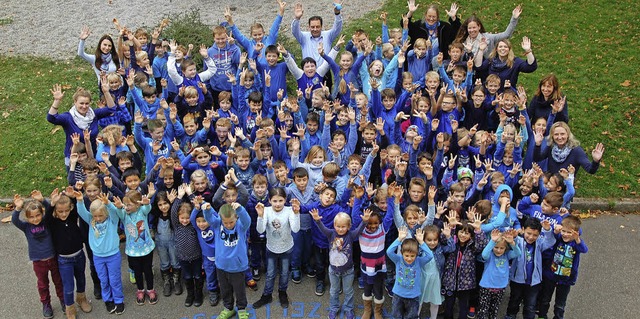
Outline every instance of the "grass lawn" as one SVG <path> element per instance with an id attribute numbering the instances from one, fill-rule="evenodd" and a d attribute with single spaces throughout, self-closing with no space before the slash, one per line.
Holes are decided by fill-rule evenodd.
<path id="1" fill-rule="evenodd" d="M 597 142 L 604 142 L 606 149 L 601 167 L 595 176 L 581 172 L 577 180 L 577 197 L 605 197 L 609 198 L 634 197 L 640 178 L 640 165 L 633 158 L 640 156 L 638 138 L 640 131 L 634 122 L 638 118 L 639 78 L 637 43 L 640 42 L 640 28 L 635 20 L 640 9 L 640 2 L 625 0 L 613 2 L 601 0 L 587 2 L 562 0 L 556 1 L 545 0 L 523 4 L 524 11 L 512 40 L 516 52 L 520 53 L 519 43 L 522 36 L 530 36 L 539 67 L 535 73 L 521 75 L 518 82 L 526 87 L 529 97 L 534 95 L 539 78 L 552 71 L 560 78 L 562 88 L 567 96 L 573 132 L 589 154 Z M 0 197 L 9 197 L 15 192 L 26 194 L 35 187 L 47 192 L 66 183 L 62 152 L 64 144 L 64 132 L 46 122 L 46 114 L 52 100 L 49 90 L 54 83 L 62 83 L 66 91 L 61 113 L 71 105 L 71 97 L 76 87 L 81 86 L 97 91 L 96 78 L 88 63 L 77 59 L 69 61 L 55 61 L 37 58 L 20 58 L 0 56 L 0 136 Z M 472 3 L 460 2 L 459 16 L 465 18 L 474 13 L 478 14 L 488 32 L 500 32 L 507 26 L 514 4 L 494 0 Z M 349 37 L 356 28 L 364 28 L 375 38 L 380 32 L 379 12 L 372 12 L 360 20 L 349 22 L 344 29 Z M 395 0 L 386 3 L 382 9 L 389 12 L 391 28 L 397 26 L 400 14 L 406 11 L 406 2 Z M 420 5 L 416 17 L 421 17 L 428 2 L 418 1 Z M 441 16 L 445 17 L 444 4 L 441 8 Z M 346 7 L 345 12 L 358 9 Z"/>

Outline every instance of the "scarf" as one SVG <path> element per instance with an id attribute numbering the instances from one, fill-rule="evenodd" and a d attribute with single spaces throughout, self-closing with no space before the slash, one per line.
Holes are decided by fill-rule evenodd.
<path id="1" fill-rule="evenodd" d="M 69 111 L 69 112 L 72 117 L 75 124 L 82 130 L 88 129 L 94 120 L 95 116 L 93 109 L 89 108 L 85 116 L 82 116 L 77 110 L 75 104 Z"/>
<path id="2" fill-rule="evenodd" d="M 425 24 L 426 28 L 430 31 L 434 31 L 437 30 L 437 29 L 440 25 L 440 21 L 439 21 L 433 25 L 429 25 L 426 21 Z"/>
<path id="3" fill-rule="evenodd" d="M 568 147 L 559 148 L 555 143 L 552 148 L 551 154 L 554 161 L 560 163 L 564 162 L 568 156 L 572 149 Z"/>
<path id="4" fill-rule="evenodd" d="M 109 65 L 112 61 L 112 56 L 109 52 L 108 54 L 101 54 L 102 61 L 101 70 L 108 71 L 109 69 Z"/>
<path id="5" fill-rule="evenodd" d="M 491 62 L 491 69 L 498 72 L 508 68 L 506 61 L 507 60 L 503 61 L 498 57 L 494 57 L 494 58 Z"/>

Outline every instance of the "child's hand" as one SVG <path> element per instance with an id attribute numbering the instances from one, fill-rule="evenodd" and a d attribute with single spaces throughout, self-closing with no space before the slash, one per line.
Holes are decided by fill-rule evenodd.
<path id="1" fill-rule="evenodd" d="M 457 155 L 455 155 L 451 157 L 448 162 L 448 166 L 449 170 L 453 170 L 457 159 Z"/>
<path id="2" fill-rule="evenodd" d="M 506 231 L 505 232 L 502 236 L 503 238 L 507 243 L 507 244 L 512 245 L 514 244 L 514 240 L 518 235 L 518 231 L 514 229 L 510 229 Z"/>
<path id="3" fill-rule="evenodd" d="M 543 229 L 547 231 L 551 230 L 551 225 L 549 221 L 549 220 L 544 219 L 546 220 L 542 220 L 541 222 Z"/>
<path id="4" fill-rule="evenodd" d="M 451 237 L 451 233 L 452 229 L 448 222 L 444 222 L 443 224 L 442 233 L 445 237 L 445 238 L 449 239 Z"/>
<path id="5" fill-rule="evenodd" d="M 322 216 L 319 215 L 318 209 L 314 208 L 310 210 L 310 214 L 315 221 L 318 221 L 322 219 Z"/>
<path id="6" fill-rule="evenodd" d="M 511 200 L 509 198 L 505 197 L 500 197 L 499 199 L 499 203 L 501 206 L 501 207 L 505 209 L 505 214 L 506 212 L 507 214 L 506 209 L 509 205 Z"/>
<path id="7" fill-rule="evenodd" d="M 178 198 L 183 198 L 186 193 L 186 189 L 189 188 L 189 185 L 185 183 L 184 183 L 178 187 L 178 195 L 177 193 Z"/>
<path id="8" fill-rule="evenodd" d="M 201 209 L 201 205 L 204 201 L 203 197 L 199 195 L 197 196 L 195 196 L 192 200 L 192 202 L 195 208 L 199 210 Z"/>
<path id="9" fill-rule="evenodd" d="M 401 226 L 403 227 L 398 228 L 398 240 L 401 241 L 402 241 L 407 237 L 408 233 L 408 228 L 405 226 Z"/>
<path id="10" fill-rule="evenodd" d="M 520 172 L 521 168 L 522 165 L 519 163 L 514 161 L 512 169 L 507 172 L 513 177 L 518 176 L 516 175 Z"/>
<path id="11" fill-rule="evenodd" d="M 436 187 L 433 185 L 432 184 L 429 188 L 428 193 L 428 197 L 429 203 L 434 203 L 435 198 L 437 191 Z"/>
<path id="12" fill-rule="evenodd" d="M 300 203 L 298 199 L 296 198 L 294 198 L 290 200 L 291 207 L 293 211 L 295 214 L 299 214 L 300 210 Z"/>
<path id="13" fill-rule="evenodd" d="M 135 72 L 129 72 L 129 74 L 127 78 L 126 79 L 127 85 L 131 88 L 133 88 L 135 83 Z"/>
<path id="14" fill-rule="evenodd" d="M 371 216 L 372 212 L 370 209 L 365 209 L 364 212 L 363 216 L 362 214 L 361 217 L 363 222 L 368 223 L 369 220 Z"/>
<path id="15" fill-rule="evenodd" d="M 170 203 L 173 203 L 176 198 L 177 198 L 178 194 L 176 190 L 174 189 L 171 190 L 171 191 L 167 193 L 167 197 Z M 180 187 L 182 187 L 181 185 Z"/>
<path id="16" fill-rule="evenodd" d="M 111 177 L 107 176 L 105 176 L 103 180 L 105 185 L 108 189 L 111 189 L 113 186 L 113 182 Z"/>
<path id="17" fill-rule="evenodd" d="M 438 127 L 440 122 L 439 119 L 435 118 L 431 120 L 431 130 L 433 131 L 437 131 Z M 444 135 L 442 135 L 438 136 L 442 138 L 442 141 L 437 140 L 438 143 L 440 143 L 444 142 Z"/>
<path id="18" fill-rule="evenodd" d="M 180 145 L 175 138 L 170 142 L 172 148 L 174 151 L 178 151 L 180 149 Z"/>
<path id="19" fill-rule="evenodd" d="M 486 219 L 482 219 L 482 215 L 478 213 L 479 214 L 475 214 L 474 219 L 474 221 L 470 224 L 473 226 L 475 230 L 480 230 L 480 228 L 482 224 Z"/>
<path id="20" fill-rule="evenodd" d="M 370 77 L 369 81 L 370 85 L 373 90 L 377 90 L 379 88 L 380 84 L 374 77 Z"/>
<path id="21" fill-rule="evenodd" d="M 441 201 L 437 203 L 436 207 L 436 211 L 435 218 L 439 219 L 444 213 L 445 211 L 445 202 L 443 201 Z"/>
<path id="22" fill-rule="evenodd" d="M 150 204 L 150 200 L 148 196 L 153 196 L 149 194 L 151 194 L 151 189 L 149 193 L 148 195 L 144 195 L 143 195 L 140 201 L 138 201 L 139 204 L 144 205 L 148 205 Z M 155 190 L 154 188 L 154 192 L 155 194 Z M 154 185 L 152 184 L 151 184 L 149 185 Z"/>
<path id="23" fill-rule="evenodd" d="M 141 112 L 140 111 L 136 111 L 134 115 L 134 122 L 138 124 L 142 124 L 144 120 L 144 118 Z"/>
<path id="24" fill-rule="evenodd" d="M 271 70 L 265 70 L 264 73 L 264 82 L 266 87 L 270 87 L 271 85 L 271 78 L 270 74 Z"/>
<path id="25" fill-rule="evenodd" d="M 74 132 L 74 133 L 71 134 L 71 137 L 73 145 L 77 145 L 80 144 L 80 136 L 79 134 Z"/>
<path id="26" fill-rule="evenodd" d="M 273 157 L 269 157 L 266 162 L 267 163 L 265 163 L 268 170 L 271 170 L 273 166 Z M 285 176 L 286 178 L 286 175 Z"/>
<path id="27" fill-rule="evenodd" d="M 108 195 L 104 193 L 100 193 L 98 196 L 98 198 L 103 204 L 107 205 L 109 202 Z"/>
<path id="28" fill-rule="evenodd" d="M 13 201 L 14 206 L 16 211 L 21 211 L 23 207 L 24 201 L 20 194 L 14 194 Z"/>
<path id="29" fill-rule="evenodd" d="M 491 233 L 491 240 L 495 242 L 496 242 L 502 237 L 502 233 L 497 229 L 493 229 Z"/>
<path id="30" fill-rule="evenodd" d="M 530 195 L 530 199 L 532 203 L 537 203 L 539 199 L 539 197 L 537 193 L 533 193 Z"/>
<path id="31" fill-rule="evenodd" d="M 461 225 L 462 224 L 458 221 L 457 214 L 454 210 L 450 210 L 447 216 L 446 214 L 445 217 L 450 225 L 454 226 L 459 225 Z"/>
<path id="32" fill-rule="evenodd" d="M 423 224 L 426 220 L 426 217 L 423 210 L 421 208 L 418 212 L 418 222 L 419 224 Z"/>
<path id="33" fill-rule="evenodd" d="M 211 208 L 211 204 L 207 202 L 203 202 L 205 203 L 201 204 L 201 209 L 203 210 L 207 210 Z"/>
<path id="34" fill-rule="evenodd" d="M 257 205 L 256 203 L 255 209 L 259 218 L 263 218 L 264 214 L 264 204 L 262 203 L 258 203 Z"/>
<path id="35" fill-rule="evenodd" d="M 420 245 L 424 244 L 424 235 L 423 228 L 420 227 L 416 229 L 416 232 L 415 237 L 419 244 Z"/>

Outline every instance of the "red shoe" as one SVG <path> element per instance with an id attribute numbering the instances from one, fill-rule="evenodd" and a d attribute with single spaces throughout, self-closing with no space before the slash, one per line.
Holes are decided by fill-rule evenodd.
<path id="1" fill-rule="evenodd" d="M 255 280 L 251 279 L 246 282 L 246 286 L 250 288 L 251 290 L 256 291 L 258 290 L 257 284 Z"/>

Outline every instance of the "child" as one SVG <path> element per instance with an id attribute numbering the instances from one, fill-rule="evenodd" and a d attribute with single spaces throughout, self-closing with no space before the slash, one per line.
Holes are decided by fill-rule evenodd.
<path id="1" fill-rule="evenodd" d="M 190 220 L 191 224 L 196 230 L 202 253 L 202 264 L 205 272 L 207 284 L 207 289 L 209 292 L 209 301 L 211 306 L 215 306 L 219 303 L 218 288 L 218 284 L 215 265 L 215 240 L 213 230 L 205 219 L 201 210 L 203 199 L 201 196 L 196 196 L 193 200 L 195 207 L 191 213 Z M 195 279 L 194 288 L 194 293 L 193 306 L 200 307 L 203 302 L 203 290 L 204 282 L 203 278 Z"/>
<path id="2" fill-rule="evenodd" d="M 431 61 L 433 57 L 430 55 L 431 51 L 430 49 L 431 43 L 423 38 L 417 38 L 413 46 L 413 49 L 408 51 L 406 58 L 408 65 L 408 70 L 412 75 L 414 79 L 419 79 L 430 70 Z"/>
<path id="3" fill-rule="evenodd" d="M 280 278 L 278 290 L 279 300 L 282 308 L 288 308 L 289 302 L 286 290 L 287 290 L 289 278 L 289 269 L 291 252 L 294 244 L 292 234 L 298 232 L 300 227 L 299 211 L 293 211 L 291 207 L 284 207 L 287 195 L 284 188 L 272 188 L 269 192 L 269 202 L 272 206 L 265 208 L 263 203 L 258 203 L 255 207 L 258 216 L 256 229 L 260 233 L 266 233 L 266 247 L 267 271 L 264 291 L 260 299 L 253 304 L 254 309 L 257 309 L 271 302 L 277 268 L 280 268 Z"/>
<path id="4" fill-rule="evenodd" d="M 202 44 L 199 51 L 202 57 L 205 68 L 203 72 L 197 73 L 195 61 L 191 60 L 184 60 L 180 63 L 181 73 L 179 73 L 176 67 L 176 63 L 178 48 L 176 42 L 172 40 L 169 45 L 171 50 L 167 63 L 167 71 L 170 78 L 176 87 L 180 89 L 184 87 L 192 87 L 197 90 L 198 96 L 198 100 L 191 100 L 192 103 L 187 103 L 191 106 L 205 102 L 206 89 L 203 90 L 201 84 L 214 77 L 217 71 L 217 66 L 207 50 Z M 209 104 L 204 103 L 204 108 L 209 108 L 212 101 L 208 100 Z"/>
<path id="5" fill-rule="evenodd" d="M 165 129 L 166 125 L 159 120 L 149 120 L 147 125 L 149 129 L 150 138 L 144 136 L 142 130 L 142 125 L 144 118 L 140 112 L 137 112 L 134 117 L 134 135 L 136 143 L 141 147 L 144 153 L 144 157 L 146 162 L 145 174 L 149 174 L 156 162 L 158 158 L 162 156 L 167 157 L 169 154 L 169 150 L 171 142 L 174 138 L 174 131 L 182 130 L 182 125 L 178 122 L 172 123 L 174 130 Z"/>
<path id="6" fill-rule="evenodd" d="M 516 244 L 520 250 L 520 256 L 513 260 L 510 273 L 510 296 L 505 319 L 515 319 L 521 303 L 523 303 L 523 319 L 532 319 L 536 318 L 536 308 L 537 298 L 541 287 L 543 263 L 542 262 L 542 252 L 550 248 L 555 244 L 556 240 L 552 232 L 552 227 L 548 221 L 541 222 L 533 217 L 525 221 L 523 225 L 523 237 L 516 237 Z"/>
<path id="7" fill-rule="evenodd" d="M 48 219 L 44 214 L 44 209 L 43 204 L 35 199 L 25 202 L 20 195 L 15 194 L 13 200 L 15 207 L 11 220 L 13 224 L 25 234 L 28 243 L 29 257 L 33 264 L 33 268 L 37 278 L 37 283 L 40 300 L 43 305 L 43 316 L 46 318 L 53 318 L 54 314 L 52 309 L 49 291 L 49 271 L 53 280 L 57 295 L 60 301 L 64 313 L 66 312 L 64 299 L 63 284 L 60 274 L 57 260 Z M 37 192 L 42 197 L 39 191 L 33 191 L 32 196 Z"/>
<path id="8" fill-rule="evenodd" d="M 418 310 L 420 301 L 420 288 L 422 284 L 422 272 L 420 269 L 433 259 L 433 255 L 424 242 L 424 238 L 421 227 L 416 232 L 416 236 L 417 240 L 413 238 L 407 238 L 409 231 L 407 227 L 400 227 L 398 230 L 398 237 L 387 250 L 387 254 L 392 261 L 396 264 L 396 278 L 393 290 L 393 295 L 392 312 L 394 318 L 410 319 L 415 318 L 419 318 Z M 396 250 L 401 245 L 401 254 L 397 254 Z"/>
<path id="9" fill-rule="evenodd" d="M 73 194 L 77 201 L 78 214 L 86 223 L 90 224 L 89 236 L 89 244 L 93 253 L 94 264 L 100 280 L 102 292 L 102 297 L 105 302 L 106 309 L 110 313 L 122 314 L 125 310 L 124 299 L 121 275 L 121 257 L 119 248 L 118 223 L 119 220 L 116 207 L 109 200 L 106 194 L 100 194 L 91 204 L 89 213 L 86 208 L 83 198 L 82 193 L 75 190 Z"/>
<path id="10" fill-rule="evenodd" d="M 494 229 L 491 233 L 491 239 L 482 252 L 482 259 L 484 262 L 484 269 L 480 283 L 479 309 L 478 314 L 478 318 L 497 318 L 499 309 L 505 289 L 508 283 L 509 273 L 509 262 L 518 257 L 521 253 L 518 246 L 514 242 L 514 238 L 517 237 L 517 232 L 513 229 L 501 233 L 498 229 Z"/>
<path id="11" fill-rule="evenodd" d="M 134 273 L 138 290 L 136 294 L 136 304 L 143 305 L 147 297 L 150 304 L 156 304 L 158 300 L 153 284 L 153 273 L 152 269 L 153 255 L 152 253 L 155 247 L 148 225 L 148 215 L 151 209 L 148 198 L 135 190 L 129 190 L 121 202 L 116 196 L 115 201 L 118 216 L 124 225 L 126 238 L 126 245 L 125 250 L 130 268 Z M 144 291 L 144 284 L 146 280 L 147 289 Z"/>
<path id="12" fill-rule="evenodd" d="M 227 81 L 228 79 L 226 73 L 236 74 L 241 52 L 239 48 L 235 43 L 232 43 L 228 37 L 225 27 L 218 25 L 213 30 L 214 43 L 208 50 L 207 54 L 213 61 L 216 68 L 211 71 L 215 74 L 209 79 L 209 85 L 211 88 L 215 106 L 218 102 L 218 96 L 221 91 L 231 91 L 231 84 Z M 205 69 L 210 68 L 207 65 Z"/>
<path id="13" fill-rule="evenodd" d="M 249 319 L 249 314 L 245 309 L 247 305 L 246 293 L 244 288 L 245 270 L 249 267 L 247 255 L 247 233 L 251 220 L 246 210 L 237 203 L 223 205 L 217 214 L 208 202 L 202 205 L 204 218 L 214 231 L 215 241 L 215 261 L 221 294 L 223 300 L 224 308 L 217 318 L 228 319 L 235 315 L 234 304 L 235 295 L 238 319 Z"/>
<path id="14" fill-rule="evenodd" d="M 314 186 L 319 182 L 323 181 L 322 173 L 322 169 L 330 162 L 327 158 L 327 154 L 324 148 L 318 145 L 314 145 L 309 151 L 305 159 L 304 163 L 299 163 L 299 151 L 293 153 L 291 157 L 291 161 L 292 169 L 301 168 L 306 169 L 308 173 L 309 183 Z M 341 157 L 339 155 L 333 159 L 339 166 Z"/>
<path id="15" fill-rule="evenodd" d="M 291 256 L 292 281 L 295 283 L 301 283 L 301 277 L 303 270 L 310 277 L 315 277 L 315 271 L 310 265 L 312 245 L 312 219 L 310 215 L 302 214 L 300 217 L 300 229 L 297 233 L 293 233 L 294 246 Z M 295 199 L 303 205 L 309 204 L 313 201 L 317 200 L 317 196 L 314 190 L 314 185 L 309 182 L 309 174 L 305 168 L 300 167 L 293 170 L 293 183 L 286 188 L 288 196 L 292 199 Z"/>
<path id="16" fill-rule="evenodd" d="M 580 255 L 588 252 L 588 248 L 585 242 L 581 238 L 580 232 L 581 220 L 578 216 L 569 215 L 563 219 L 561 226 L 555 228 L 556 234 L 556 243 L 554 249 L 554 256 L 550 267 L 543 269 L 543 279 L 537 317 L 546 319 L 552 296 L 555 290 L 554 314 L 554 318 L 563 319 L 567 299 L 571 286 L 575 285 L 578 274 L 578 269 L 580 262 Z"/>
<path id="17" fill-rule="evenodd" d="M 182 283 L 180 275 L 181 271 L 180 265 L 177 258 L 176 247 L 174 243 L 175 239 L 174 229 L 171 224 L 171 215 L 170 217 L 171 203 L 169 200 L 169 193 L 172 193 L 172 196 L 177 196 L 177 190 L 172 190 L 168 193 L 164 191 L 158 192 L 155 197 L 151 212 L 155 216 L 156 226 L 155 243 L 160 262 L 160 268 L 163 281 L 163 295 L 166 297 L 170 296 L 172 292 L 176 295 L 182 294 Z"/>
<path id="18" fill-rule="evenodd" d="M 328 238 L 331 245 L 329 253 L 330 264 L 329 275 L 331 287 L 330 292 L 329 318 L 333 319 L 337 318 L 340 308 L 339 299 L 339 292 L 341 289 L 344 293 L 343 313 L 347 319 L 354 319 L 355 315 L 353 311 L 353 287 L 354 271 L 352 254 L 354 240 L 363 230 L 367 224 L 371 214 L 371 210 L 366 210 L 358 227 L 350 231 L 351 227 L 351 219 L 348 214 L 342 212 L 337 214 L 333 220 L 334 230 L 328 229 L 322 221 L 323 217 L 319 215 L 318 209 L 315 208 L 309 211 L 320 231 Z"/>
<path id="19" fill-rule="evenodd" d="M 523 198 L 518 205 L 518 211 L 520 212 L 529 218 L 533 218 L 538 220 L 541 222 L 545 220 L 549 221 L 552 226 L 560 225 L 563 219 L 562 215 L 558 214 L 562 205 L 563 198 L 561 192 L 549 192 L 544 198 L 541 205 L 537 205 L 539 197 L 536 193 L 532 194 Z"/>

